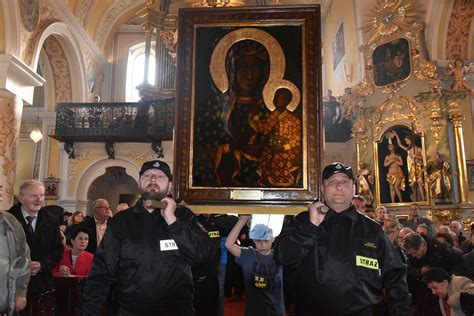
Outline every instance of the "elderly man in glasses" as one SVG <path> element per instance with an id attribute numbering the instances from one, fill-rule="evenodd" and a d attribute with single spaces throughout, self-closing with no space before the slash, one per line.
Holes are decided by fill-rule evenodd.
<path id="1" fill-rule="evenodd" d="M 105 233 L 107 226 L 107 220 L 113 216 L 109 202 L 105 199 L 98 199 L 93 202 L 93 217 L 83 223 L 83 224 L 89 231 L 89 244 L 85 250 L 91 253 L 95 253 Z"/>

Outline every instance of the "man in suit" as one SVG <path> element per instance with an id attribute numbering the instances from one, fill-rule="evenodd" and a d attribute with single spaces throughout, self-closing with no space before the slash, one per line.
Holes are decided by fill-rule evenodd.
<path id="1" fill-rule="evenodd" d="M 410 207 L 411 214 L 411 218 L 410 219 L 403 222 L 402 223 L 405 227 L 409 227 L 410 228 L 414 231 L 416 231 L 417 227 L 422 223 L 427 225 L 431 233 L 432 231 L 433 233 L 433 225 L 431 221 L 432 220 L 426 219 L 428 218 L 421 217 L 421 210 L 418 204 L 412 204 Z"/>
<path id="2" fill-rule="evenodd" d="M 87 251 L 94 254 L 103 237 L 106 230 L 107 224 L 108 219 L 113 216 L 109 202 L 105 199 L 98 199 L 93 202 L 93 217 L 81 224 L 89 230 L 89 243 L 85 251 Z"/>
<path id="3" fill-rule="evenodd" d="M 31 279 L 28 287 L 27 300 L 27 306 L 21 315 L 38 315 L 43 311 L 45 315 L 52 313 L 55 305 L 54 293 L 55 283 L 51 272 L 52 268 L 58 264 L 62 256 L 63 250 L 58 219 L 43 208 L 44 202 L 44 195 L 45 189 L 43 184 L 35 180 L 27 180 L 20 185 L 19 203 L 15 205 L 9 210 L 21 224 L 25 232 L 28 246 L 30 247 L 31 255 Z"/>

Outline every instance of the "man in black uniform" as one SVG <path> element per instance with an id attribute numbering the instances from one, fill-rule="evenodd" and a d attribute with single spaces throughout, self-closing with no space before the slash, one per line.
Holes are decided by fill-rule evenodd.
<path id="1" fill-rule="evenodd" d="M 107 297 L 111 286 L 115 285 L 119 315 L 138 315 L 183 316 L 194 315 L 193 302 L 193 277 L 190 268 L 206 264 L 211 259 L 213 247 L 209 235 L 197 225 L 196 217 L 188 208 L 176 207 L 175 201 L 167 196 L 171 193 L 172 174 L 169 167 L 165 162 L 156 160 L 144 163 L 140 171 L 139 186 L 142 197 L 134 207 L 119 213 L 109 221 L 105 234 L 98 248 L 83 292 L 82 315 L 100 315 L 101 308 Z M 146 207 L 143 202 L 149 198 L 167 203 L 165 209 L 155 209 Z"/>
<path id="2" fill-rule="evenodd" d="M 299 214 L 283 231 L 274 244 L 274 257 L 277 262 L 294 269 L 293 280 L 295 315 L 372 315 L 371 308 L 382 299 L 382 288 L 389 300 L 391 315 L 396 316 L 410 315 L 410 297 L 406 282 L 406 269 L 400 258 L 394 250 L 381 226 L 356 210 L 351 201 L 355 191 L 353 170 L 341 163 L 332 163 L 323 169 L 323 183 L 321 190 L 324 201 L 329 210 L 324 213 L 323 203 L 317 202 L 311 205 L 308 211 Z"/>
<path id="3" fill-rule="evenodd" d="M 196 316 L 224 316 L 224 292 L 225 272 L 227 257 L 227 251 L 224 246 L 224 252 L 221 248 L 230 232 L 237 221 L 237 217 L 224 214 L 202 214 L 197 217 L 200 224 L 212 240 L 215 254 L 213 258 L 212 262 L 199 267 L 193 268 L 194 284 L 195 291 L 194 306 L 196 312 Z M 223 263 L 224 259 L 225 256 L 225 263 Z"/>

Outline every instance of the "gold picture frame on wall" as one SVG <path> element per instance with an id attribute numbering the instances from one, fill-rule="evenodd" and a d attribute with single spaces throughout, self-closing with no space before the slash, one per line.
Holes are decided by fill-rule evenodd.
<path id="1" fill-rule="evenodd" d="M 52 200 L 57 200 L 58 198 L 58 188 L 60 180 L 59 178 L 55 178 L 52 174 L 48 177 L 43 179 L 45 190 L 45 199 Z"/>
<path id="2" fill-rule="evenodd" d="M 374 143 L 375 159 L 376 183 L 376 195 L 378 204 L 389 206 L 402 206 L 414 203 L 425 205 L 429 205 L 429 190 L 424 171 L 427 163 L 426 158 L 424 140 L 424 135 L 415 132 L 412 127 L 404 125 L 396 125 L 390 127 L 383 132 L 379 140 Z"/>
<path id="3" fill-rule="evenodd" d="M 176 198 L 190 204 L 239 204 L 266 205 L 270 204 L 289 205 L 304 204 L 318 196 L 321 149 L 321 73 L 320 6 L 295 6 L 228 8 L 182 8 L 179 13 L 179 29 L 177 83 L 177 119 L 175 127 L 176 152 L 175 156 Z M 280 124 L 287 125 L 288 129 L 279 129 Z"/>

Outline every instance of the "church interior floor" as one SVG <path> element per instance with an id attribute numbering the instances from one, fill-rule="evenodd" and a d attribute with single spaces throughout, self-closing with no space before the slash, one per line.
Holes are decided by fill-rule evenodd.
<path id="1" fill-rule="evenodd" d="M 238 299 L 226 298 L 224 307 L 225 305 L 224 315 L 227 316 L 243 316 L 244 314 L 245 306 L 245 302 L 244 298 Z M 294 316 L 294 313 L 286 311 L 285 316 Z"/>

